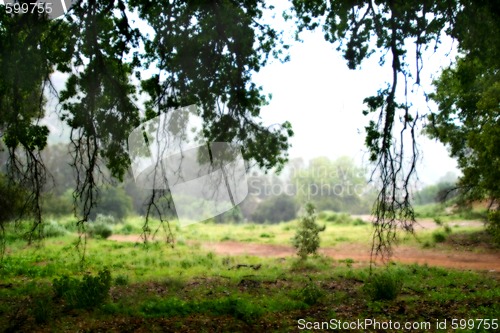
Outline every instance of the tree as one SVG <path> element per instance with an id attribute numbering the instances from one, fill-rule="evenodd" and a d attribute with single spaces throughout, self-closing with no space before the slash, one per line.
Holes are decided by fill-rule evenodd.
<path id="1" fill-rule="evenodd" d="M 500 173 L 500 61 L 497 57 L 500 53 L 500 28 L 498 24 L 500 16 L 494 12 L 495 8 L 473 6 L 477 9 L 475 20 L 481 20 L 482 24 L 472 30 L 461 48 L 465 55 L 460 57 L 455 65 L 444 70 L 441 75 L 434 83 L 436 90 L 430 97 L 438 104 L 438 112 L 432 113 L 429 117 L 428 135 L 439 140 L 449 146 L 451 156 L 457 158 L 459 166 L 463 173 L 458 185 L 469 199 L 480 199 L 488 197 L 497 201 L 500 197 L 500 185 L 498 181 Z"/>
<path id="2" fill-rule="evenodd" d="M 469 203 L 474 200 L 489 199 L 492 204 L 498 202 L 500 197 L 500 122 L 500 28 L 498 24 L 500 20 L 499 1 L 479 1 L 468 3 L 459 21 L 461 25 L 456 34 L 460 41 L 461 54 L 454 65 L 444 70 L 439 78 L 434 81 L 435 91 L 430 97 L 438 104 L 438 111 L 429 115 L 429 124 L 425 132 L 431 137 L 435 138 L 447 145 L 451 156 L 456 158 L 462 173 L 457 186 L 463 203 Z M 490 214 L 490 224 L 498 226 L 496 214 Z"/>
<path id="3" fill-rule="evenodd" d="M 354 212 L 363 204 L 361 196 L 367 188 L 366 184 L 365 171 L 361 168 L 356 166 L 353 160 L 348 157 L 342 157 L 332 161 L 323 157 L 311 160 L 308 167 L 295 172 L 292 179 L 292 184 L 296 186 L 296 196 L 299 202 L 312 202 L 318 210 L 330 210 L 348 212 Z"/>
<path id="4" fill-rule="evenodd" d="M 71 128 L 73 166 L 76 172 L 75 204 L 84 207 L 78 225 L 83 228 L 99 198 L 98 189 L 100 165 L 106 165 L 113 177 L 122 180 L 130 163 L 127 151 L 127 135 L 140 123 L 181 106 L 196 104 L 203 121 L 202 135 L 209 141 L 224 141 L 242 144 L 243 156 L 260 167 L 281 169 L 287 158 L 288 138 L 294 134 L 288 122 L 276 127 L 265 127 L 259 119 L 260 109 L 268 101 L 261 88 L 252 83 L 251 75 L 265 65 L 270 56 L 281 57 L 286 47 L 281 41 L 280 33 L 261 19 L 267 7 L 264 0 L 171 1 L 167 3 L 149 0 L 112 1 L 78 0 L 64 19 L 51 21 L 38 14 L 12 15 L 0 10 L 0 65 L 3 71 L 0 80 L 0 136 L 9 153 L 9 177 L 31 192 L 26 205 L 34 217 L 34 232 L 43 220 L 40 201 L 46 174 L 40 152 L 45 147 L 48 129 L 37 122 L 45 112 L 44 91 L 51 88 L 50 75 L 56 69 L 69 75 L 65 89 L 59 93 L 52 91 L 62 107 L 60 116 Z M 409 188 L 418 155 L 415 133 L 420 120 L 426 117 L 410 106 L 410 100 L 397 98 L 397 88 L 403 83 L 405 91 L 411 83 L 419 84 L 423 66 L 422 49 L 438 43 L 443 32 L 453 36 L 470 59 L 477 58 L 484 68 L 495 69 L 495 59 L 499 59 L 498 42 L 498 0 L 397 1 L 314 1 L 292 0 L 299 30 L 316 28 L 322 25 L 326 40 L 337 43 L 350 68 L 356 68 L 376 50 L 380 50 L 382 63 L 390 58 L 392 77 L 376 94 L 365 99 L 366 108 L 363 112 L 371 118 L 366 127 L 366 142 L 381 188 L 374 207 L 376 231 L 373 246 L 375 254 L 390 254 L 390 245 L 395 239 L 398 225 L 411 232 L 415 218 Z M 161 217 L 158 200 L 169 200 L 169 191 L 151 191 L 145 224 L 154 210 Z M 135 11 L 155 32 L 149 36 L 130 24 L 130 13 Z M 144 114 L 139 113 L 138 94 L 147 95 Z M 410 52 L 416 55 L 415 68 L 408 63 Z M 151 77 L 142 77 L 144 70 L 156 71 Z M 404 147 L 409 144 L 411 153 L 407 157 Z M 409 41 L 416 46 L 408 49 Z"/>
<path id="5" fill-rule="evenodd" d="M 452 172 L 447 172 L 445 176 L 441 177 L 436 184 L 427 186 L 418 191 L 415 196 L 415 203 L 418 205 L 423 205 L 431 203 L 439 202 L 443 202 L 447 200 L 451 199 L 457 196 L 456 185 L 457 180 L 457 176 Z"/>
<path id="6" fill-rule="evenodd" d="M 297 253 L 301 258 L 303 260 L 307 259 L 308 255 L 312 254 L 316 254 L 320 244 L 319 233 L 325 230 L 326 226 L 320 226 L 316 223 L 315 206 L 309 203 L 306 206 L 306 215 L 302 217 L 299 226 L 295 235 L 292 241 L 293 246 L 297 249 Z"/>
<path id="7" fill-rule="evenodd" d="M 123 220 L 130 212 L 132 208 L 132 199 L 126 193 L 123 188 L 119 187 L 109 187 L 104 189 L 100 191 L 101 199 L 99 204 L 94 208 L 89 216 L 91 220 L 95 220 L 98 214 L 106 215 L 110 215 L 119 220 Z"/>
<path id="8" fill-rule="evenodd" d="M 294 132 L 286 121 L 280 126 L 266 127 L 259 119 L 260 108 L 268 101 L 261 88 L 252 82 L 251 74 L 258 71 L 270 57 L 279 57 L 282 51 L 279 33 L 260 20 L 266 6 L 263 0 L 241 1 L 218 0 L 209 3 L 201 1 L 174 1 L 166 3 L 151 0 L 113 1 L 80 0 L 75 2 L 64 19 L 51 21 L 39 14 L 8 15 L 5 10 L 0 10 L 0 63 L 2 70 L 0 82 L 0 137 L 10 153 L 8 176 L 33 193 L 29 196 L 31 212 L 36 216 L 33 231 L 42 223 L 41 196 L 45 182 L 44 162 L 39 152 L 45 148 L 48 128 L 37 124 L 45 112 L 44 95 L 45 87 L 51 88 L 50 75 L 56 70 L 70 75 L 62 92 L 51 91 L 61 106 L 60 116 L 71 128 L 71 153 L 76 183 L 74 206 L 82 207 L 78 225 L 83 229 L 99 199 L 99 183 L 103 176 L 99 171 L 105 165 L 113 177 L 121 181 L 130 163 L 127 151 L 127 135 L 143 121 L 171 111 L 180 106 L 196 104 L 204 121 L 202 135 L 209 141 L 222 141 L 242 144 L 244 158 L 263 168 L 282 168 L 287 158 L 288 139 Z M 154 190 L 150 193 L 144 229 L 147 237 L 147 219 L 155 212 L 162 220 L 161 201 L 169 200 L 169 192 Z M 129 14 L 135 11 L 155 32 L 150 36 L 130 25 Z M 137 97 L 141 92 L 150 98 L 145 104 L 144 117 L 140 115 Z M 146 68 L 157 71 L 150 77 L 141 77 Z"/>
<path id="9" fill-rule="evenodd" d="M 276 223 L 280 222 L 293 220 L 296 216 L 297 212 L 297 206 L 293 197 L 285 194 L 280 194 L 282 195 L 272 196 L 267 198 L 263 201 L 258 204 L 254 212 L 251 217 L 254 222 L 262 223 L 267 222 Z"/>
<path id="10" fill-rule="evenodd" d="M 64 22 L 55 23 L 37 15 L 10 15 L 2 8 L 0 12 L 0 67 L 2 71 L 0 78 L 0 143 L 0 150 L 7 150 L 8 156 L 7 170 L 9 186 L 13 186 L 26 193 L 23 208 L 15 218 L 19 218 L 22 215 L 32 217 L 33 223 L 29 239 L 30 243 L 33 236 L 41 236 L 42 211 L 41 198 L 46 177 L 46 170 L 40 153 L 45 147 L 49 128 L 38 123 L 44 114 L 45 101 L 44 94 L 45 89 L 50 87 L 49 76 L 58 64 L 62 69 L 69 60 L 71 49 L 65 44 L 71 34 Z"/>

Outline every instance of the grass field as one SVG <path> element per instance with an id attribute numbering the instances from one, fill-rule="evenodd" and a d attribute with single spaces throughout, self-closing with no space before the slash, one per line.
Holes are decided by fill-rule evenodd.
<path id="1" fill-rule="evenodd" d="M 296 256 L 275 257 L 271 256 L 221 255 L 203 248 L 204 242 L 232 242 L 289 245 L 297 225 L 297 221 L 272 225 L 239 224 L 229 225 L 202 223 L 182 228 L 172 225 L 178 242 L 174 248 L 162 241 L 145 244 L 137 242 L 120 242 L 102 239 L 89 239 L 86 248 L 86 260 L 83 266 L 75 246 L 78 239 L 70 217 L 51 222 L 53 228 L 63 230 L 30 247 L 11 230 L 7 230 L 7 249 L 0 270 L 0 331 L 84 332 L 148 332 L 152 331 L 201 332 L 225 331 L 229 332 L 300 331 L 314 328 L 314 323 L 328 322 L 332 329 L 344 322 L 369 319 L 385 326 L 389 321 L 420 326 L 416 331 L 437 331 L 437 322 L 446 323 L 445 331 L 468 332 L 496 331 L 494 325 L 500 318 L 500 289 L 498 272 L 453 270 L 424 265 L 391 263 L 388 267 L 377 265 L 371 276 L 367 265 L 356 265 L 355 259 L 335 259 L 321 254 L 301 262 Z M 345 215 L 333 217 L 326 213 L 318 223 L 328 226 L 322 234 L 322 248 L 346 244 L 364 244 L 371 240 L 372 224 Z M 416 237 L 404 237 L 403 244 L 414 248 L 430 247 L 434 252 L 452 249 L 458 245 L 447 241 L 479 234 L 481 227 L 460 227 L 449 230 L 440 226 L 432 230 L 418 232 Z M 141 232 L 141 219 L 136 217 L 112 226 L 114 234 L 135 235 Z M 370 325 L 352 331 L 387 331 L 387 327 Z M 485 319 L 490 321 L 452 321 L 454 320 Z M 433 235 L 442 231 L 445 240 Z M 22 225 L 16 234 L 23 234 Z M 496 249 L 486 249 L 496 254 Z M 152 223 L 152 230 L 159 226 Z"/>

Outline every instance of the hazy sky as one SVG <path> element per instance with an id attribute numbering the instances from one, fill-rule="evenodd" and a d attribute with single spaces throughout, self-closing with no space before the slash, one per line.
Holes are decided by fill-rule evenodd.
<path id="1" fill-rule="evenodd" d="M 341 52 L 336 51 L 336 46 L 324 41 L 322 30 L 311 32 L 305 32 L 300 35 L 303 42 L 291 42 L 290 55 L 292 60 L 283 64 L 276 60 L 255 75 L 255 81 L 263 86 L 265 93 L 272 93 L 272 101 L 262 111 L 263 120 L 267 124 L 280 123 L 286 120 L 291 121 L 295 134 L 291 141 L 293 146 L 290 151 L 290 158 L 301 157 L 307 160 L 319 156 L 325 156 L 333 159 L 345 155 L 353 157 L 360 163 L 366 163 L 368 157 L 364 143 L 364 128 L 369 119 L 361 114 L 365 108 L 362 102 L 365 97 L 372 96 L 392 78 L 392 70 L 389 56 L 384 67 L 378 65 L 379 55 L 375 54 L 357 70 L 349 70 Z M 441 143 L 430 140 L 421 135 L 418 139 L 421 151 L 421 160 L 418 167 L 418 173 L 420 181 L 428 184 L 437 181 L 448 171 L 454 171 L 458 173 L 455 160 L 450 158 L 446 149 Z M 444 37 L 443 42 L 437 53 L 429 51 L 425 53 L 421 87 L 409 85 L 409 89 L 416 89 L 410 101 L 418 108 L 420 114 L 429 112 L 429 107 L 435 110 L 435 105 L 427 105 L 422 93 L 431 91 L 431 77 L 439 75 L 441 67 L 447 67 L 456 54 L 451 40 Z M 398 83 L 403 86 L 401 78 Z M 277 15 L 275 20 L 281 21 Z"/>
<path id="2" fill-rule="evenodd" d="M 375 94 L 392 76 L 389 57 L 384 68 L 378 64 L 379 55 L 375 54 L 357 70 L 349 70 L 336 46 L 324 41 L 322 31 L 301 33 L 302 43 L 287 39 L 291 46 L 289 52 L 291 60 L 285 64 L 274 60 L 253 77 L 255 82 L 263 86 L 264 92 L 273 94 L 269 105 L 264 107 L 261 114 L 265 124 L 281 123 L 286 120 L 291 121 L 295 135 L 291 140 L 290 158 L 302 157 L 306 160 L 316 157 L 325 156 L 334 159 L 344 155 L 351 156 L 359 163 L 366 163 L 367 155 L 364 146 L 364 127 L 369 120 L 362 115 L 364 98 Z M 448 157 L 446 149 L 442 144 L 420 136 L 419 140 L 422 156 L 418 168 L 419 178 L 423 185 L 435 182 L 448 171 L 456 171 L 456 161 Z M 445 39 L 437 54 L 428 51 L 424 56 L 424 68 L 422 72 L 422 87 L 408 86 L 417 90 L 411 101 L 419 109 L 419 113 L 428 112 L 428 106 L 422 96 L 422 91 L 431 92 L 431 77 L 439 74 L 440 68 L 448 66 L 453 57 L 445 54 L 451 50 L 454 58 L 455 53 L 451 41 Z M 264 20 L 284 29 L 289 36 L 294 28 L 292 23 L 284 23 L 281 17 L 282 5 L 275 10 L 275 17 L 270 13 Z M 52 131 L 51 142 L 66 139 L 68 132 L 61 134 L 62 125 L 58 125 L 54 120 L 57 116 L 52 112 L 50 125 Z M 56 72 L 52 79 L 61 88 L 65 77 Z"/>

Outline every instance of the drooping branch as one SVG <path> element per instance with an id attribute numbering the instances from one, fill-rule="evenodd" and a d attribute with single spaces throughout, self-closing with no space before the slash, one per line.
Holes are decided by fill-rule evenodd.
<path id="1" fill-rule="evenodd" d="M 416 139 L 416 130 L 421 118 L 408 101 L 408 79 L 413 76 L 406 59 L 408 52 L 406 42 L 410 40 L 415 44 L 415 84 L 420 85 L 423 62 L 421 49 L 433 41 L 437 42 L 459 9 L 459 1 L 434 2 L 430 1 L 405 1 L 391 0 L 375 2 L 371 0 L 353 2 L 335 1 L 310 2 L 297 0 L 293 2 L 299 29 L 314 29 L 322 23 L 326 41 L 339 44 L 338 50 L 343 52 L 349 68 L 355 69 L 376 50 L 381 51 L 380 64 L 384 64 L 387 53 L 392 57 L 392 80 L 374 96 L 368 97 L 363 101 L 369 108 L 362 112 L 366 115 L 374 114 L 379 116 L 369 121 L 366 131 L 365 143 L 369 150 L 370 160 L 375 164 L 371 179 L 381 188 L 373 208 L 375 229 L 372 246 L 372 260 L 379 256 L 386 260 L 390 257 L 392 246 L 397 240 L 397 229 L 402 229 L 412 232 L 415 216 L 411 203 L 411 182 L 416 172 L 416 163 L 419 155 Z M 405 79 L 404 86 L 404 103 L 398 103 L 399 79 L 402 75 Z M 399 136 L 395 136 L 395 131 L 400 128 Z"/>

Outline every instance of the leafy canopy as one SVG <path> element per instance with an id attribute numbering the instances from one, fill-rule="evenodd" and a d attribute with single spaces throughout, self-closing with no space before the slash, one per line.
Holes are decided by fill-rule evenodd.
<path id="1" fill-rule="evenodd" d="M 102 177 L 101 168 L 104 164 L 113 176 L 121 181 L 130 164 L 127 152 L 128 134 L 143 121 L 182 106 L 197 104 L 204 122 L 203 134 L 208 141 L 224 141 L 242 144 L 243 156 L 263 168 L 282 167 L 287 158 L 288 138 L 294 134 L 288 122 L 268 128 L 259 120 L 260 108 L 268 102 L 261 88 L 252 82 L 251 74 L 258 71 L 268 60 L 282 52 L 280 34 L 261 20 L 266 1 L 179 1 L 161 2 L 148 0 L 114 1 L 78 0 L 62 20 L 50 20 L 38 14 L 7 15 L 5 10 L 0 10 L 0 65 L 3 73 L 0 79 L 0 135 L 4 144 L 11 153 L 7 173 L 10 178 L 32 192 L 30 212 L 36 216 L 34 230 L 42 223 L 40 202 L 46 179 L 40 151 L 45 148 L 49 131 L 47 127 L 37 124 L 46 111 L 44 98 L 47 86 L 60 107 L 56 111 L 71 129 L 71 152 L 76 181 L 75 206 L 83 207 L 78 226 L 84 227 L 99 199 L 99 183 Z M 156 210 L 161 214 L 158 202 L 169 198 L 169 193 L 152 191 L 147 212 L 146 224 L 150 213 Z M 64 89 L 58 93 L 51 86 L 51 75 L 56 69 L 69 76 Z M 132 23 L 131 12 L 136 12 L 153 31 L 151 36 Z M 147 99 L 144 111 L 138 101 L 140 93 Z M 142 75 L 146 70 L 154 72 L 151 76 Z"/>

